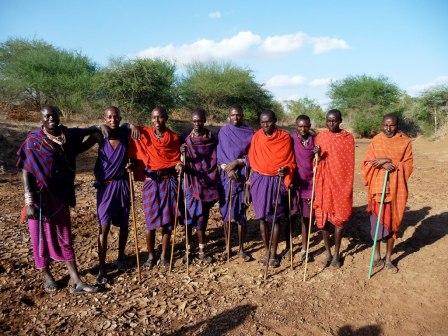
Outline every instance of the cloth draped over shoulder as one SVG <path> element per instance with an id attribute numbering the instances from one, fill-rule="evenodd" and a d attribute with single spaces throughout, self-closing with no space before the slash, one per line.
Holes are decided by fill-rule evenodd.
<path id="1" fill-rule="evenodd" d="M 348 221 L 352 215 L 353 193 L 355 144 L 353 135 L 345 130 L 336 133 L 326 130 L 317 135 L 315 139 L 315 143 L 320 146 L 321 150 L 320 160 L 318 164 L 315 182 L 315 195 L 314 206 L 318 228 L 322 229 L 327 221 L 338 227 L 343 227 Z"/>
<path id="2" fill-rule="evenodd" d="M 63 203 L 69 206 L 75 206 L 76 201 L 74 184 L 76 165 L 76 156 L 79 152 L 83 139 L 86 134 L 85 129 L 75 128 L 67 128 L 62 125 L 62 131 L 65 135 L 66 141 L 63 145 L 59 145 L 48 138 L 41 128 L 29 133 L 19 149 L 17 153 L 17 165 L 18 169 L 23 169 L 33 175 L 36 180 L 38 188 L 43 191 L 49 192 L 56 197 Z"/>
<path id="3" fill-rule="evenodd" d="M 187 180 L 188 190 L 193 198 L 206 202 L 218 201 L 218 180 L 217 157 L 216 149 L 217 143 L 217 139 L 212 133 L 208 131 L 206 136 L 195 137 L 190 134 L 185 138 L 186 150 L 186 160 Z"/>
<path id="4" fill-rule="evenodd" d="M 397 169 L 390 173 L 386 189 L 385 203 L 390 203 L 392 222 L 385 221 L 384 225 L 395 235 L 402 221 L 408 196 L 408 180 L 412 173 L 413 169 L 413 156 L 411 139 L 404 134 L 399 132 L 389 139 L 382 133 L 375 136 L 369 145 L 361 168 L 364 182 L 368 192 L 368 212 L 375 212 L 377 205 L 381 200 L 382 188 L 384 180 L 385 170 L 376 168 L 371 165 L 371 161 L 380 158 L 388 158 L 392 160 L 392 163 Z"/>
<path id="5" fill-rule="evenodd" d="M 258 130 L 253 136 L 249 150 L 248 157 L 251 169 L 263 175 L 270 176 L 278 176 L 278 169 L 285 167 L 288 169 L 284 179 L 284 183 L 286 188 L 291 184 L 294 171 L 296 167 L 293 150 L 291 137 L 287 132 L 281 129 L 277 128 L 271 136 L 267 136 L 262 129 Z"/>
<path id="6" fill-rule="evenodd" d="M 140 127 L 141 136 L 140 140 L 131 139 L 128 148 L 129 157 L 138 160 L 135 169 L 135 180 L 144 180 L 145 176 L 144 172 L 145 168 L 152 171 L 156 171 L 173 167 L 180 162 L 180 138 L 178 134 L 168 129 L 166 129 L 161 138 L 157 138 L 154 127 Z"/>
<path id="7" fill-rule="evenodd" d="M 254 133 L 253 129 L 246 125 L 236 126 L 229 124 L 227 124 L 220 129 L 218 137 L 219 139 L 219 143 L 217 149 L 217 158 L 218 164 L 226 164 L 236 159 L 244 158 L 247 154 L 248 150 L 252 137 Z"/>

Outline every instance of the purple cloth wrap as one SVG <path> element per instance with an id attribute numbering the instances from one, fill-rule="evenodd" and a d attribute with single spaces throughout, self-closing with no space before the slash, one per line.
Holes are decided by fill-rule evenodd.
<path id="1" fill-rule="evenodd" d="M 244 186 L 247 174 L 247 167 L 242 167 L 237 170 L 238 179 L 232 181 L 232 198 L 231 211 L 229 212 L 230 179 L 225 171 L 220 170 L 219 190 L 220 212 L 223 219 L 227 221 L 230 215 L 232 221 L 242 224 L 246 224 L 246 215 L 245 213 L 246 207 L 244 203 Z M 227 124 L 220 129 L 218 137 L 217 156 L 219 165 L 223 164 L 227 164 L 237 159 L 245 159 L 247 154 L 251 139 L 253 135 L 253 129 L 245 125 L 239 127 L 229 124 Z"/>
<path id="2" fill-rule="evenodd" d="M 97 197 L 97 213 L 100 225 L 104 225 L 113 224 L 125 229 L 128 227 L 130 207 L 130 196 L 129 183 L 127 177 L 127 173 L 125 169 L 127 154 L 127 143 L 126 139 L 121 140 L 115 149 L 112 146 L 107 138 L 103 138 L 99 145 L 98 152 L 98 158 L 95 167 L 95 174 L 98 182 Z"/>
<path id="3" fill-rule="evenodd" d="M 391 233 L 388 229 L 389 228 L 385 227 L 381 222 L 379 224 L 377 240 L 378 241 L 389 237 Z M 373 241 L 375 237 L 375 235 L 376 225 L 378 217 L 377 215 L 372 213 L 370 216 L 371 232 L 371 236 Z"/>

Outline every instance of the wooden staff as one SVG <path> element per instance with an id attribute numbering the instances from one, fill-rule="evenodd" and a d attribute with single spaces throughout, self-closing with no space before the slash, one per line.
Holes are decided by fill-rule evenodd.
<path id="1" fill-rule="evenodd" d="M 139 255 L 138 237 L 137 226 L 135 210 L 134 199 L 134 179 L 133 172 L 130 170 L 128 171 L 129 175 L 129 185 L 130 193 L 131 209 L 133 220 L 134 235 L 135 247 L 136 259 L 137 263 L 137 267 L 139 282 L 141 282 L 141 271 Z"/>
<path id="2" fill-rule="evenodd" d="M 289 236 L 290 244 L 289 249 L 290 247 L 290 267 L 292 271 L 293 269 L 293 244 L 292 229 L 292 225 L 291 206 L 291 189 L 288 189 L 288 198 L 289 216 Z"/>
<path id="3" fill-rule="evenodd" d="M 313 206 L 314 202 L 315 186 L 315 181 L 317 173 L 318 163 L 318 155 L 316 152 L 313 162 L 313 171 L 312 190 L 310 206 L 310 214 L 308 231 L 306 248 L 305 263 L 304 271 L 303 276 L 303 281 L 306 281 L 307 263 L 308 263 L 309 249 L 310 240 L 311 232 L 311 228 L 313 221 Z"/>
<path id="4" fill-rule="evenodd" d="M 187 218 L 188 220 L 187 201 L 186 195 L 187 191 L 187 175 L 185 171 L 186 157 L 184 153 L 181 158 L 182 162 L 184 166 L 184 172 L 183 176 L 184 182 L 184 203 L 185 223 L 185 228 L 186 256 L 186 267 L 187 277 L 189 273 L 189 253 L 190 245 L 189 247 L 188 229 Z"/>
<path id="5" fill-rule="evenodd" d="M 368 276 L 368 279 L 370 279 L 372 275 L 373 267 L 374 256 L 375 252 L 380 222 L 381 218 L 384 204 L 384 200 L 385 196 L 388 177 L 389 171 L 386 170 L 384 177 L 384 181 L 383 183 L 381 199 L 380 203 L 380 207 L 377 219 L 373 245 L 372 250 L 370 261 Z"/>
<path id="6" fill-rule="evenodd" d="M 172 240 L 171 250 L 170 261 L 169 272 L 171 272 L 173 263 L 174 250 L 176 234 L 177 225 L 178 221 L 178 217 L 177 213 L 179 208 L 180 188 L 181 184 L 181 174 L 179 174 L 178 177 L 178 181 L 177 194 L 176 201 L 175 218 L 173 231 Z"/>
<path id="7" fill-rule="evenodd" d="M 231 250 L 230 246 L 231 226 L 231 220 L 232 200 L 232 194 L 233 190 L 232 185 L 232 179 L 230 179 L 229 182 L 229 198 L 228 217 L 227 236 L 226 235 L 227 258 L 227 262 L 229 262 L 230 256 L 230 250 Z"/>
<path id="8" fill-rule="evenodd" d="M 279 197 L 280 188 L 281 182 L 281 176 L 278 176 L 277 182 L 278 180 L 277 187 L 276 196 L 274 210 L 271 232 L 270 236 L 268 253 L 264 276 L 264 280 L 266 280 L 268 271 L 271 253 L 271 251 L 273 236 L 274 229 L 276 217 L 277 208 Z"/>

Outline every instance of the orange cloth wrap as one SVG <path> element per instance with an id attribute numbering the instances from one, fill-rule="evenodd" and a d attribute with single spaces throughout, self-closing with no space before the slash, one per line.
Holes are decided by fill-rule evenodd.
<path id="1" fill-rule="evenodd" d="M 327 221 L 338 227 L 343 227 L 348 221 L 352 213 L 353 195 L 354 167 L 354 157 L 355 147 L 354 138 L 352 134 L 344 130 L 338 133 L 333 133 L 328 130 L 319 133 L 316 137 L 315 144 L 320 146 L 321 150 L 321 156 L 318 164 L 315 185 L 315 197 L 314 204 L 317 226 L 321 230 Z"/>
<path id="2" fill-rule="evenodd" d="M 128 148 L 128 157 L 138 160 L 135 169 L 135 178 L 138 180 L 144 180 L 144 169 L 147 168 L 154 171 L 173 167 L 180 162 L 180 138 L 176 133 L 168 129 L 167 128 L 160 139 L 155 134 L 155 129 L 152 127 L 140 127 L 141 136 L 140 140 L 131 139 Z"/>
<path id="3" fill-rule="evenodd" d="M 284 179 L 284 185 L 288 188 L 292 181 L 293 174 L 296 167 L 293 151 L 292 143 L 292 139 L 286 131 L 277 128 L 271 136 L 267 136 L 262 129 L 257 131 L 252 138 L 248 154 L 249 162 L 251 169 L 263 175 L 272 176 L 278 175 L 278 169 L 285 167 L 288 169 Z"/>
<path id="4" fill-rule="evenodd" d="M 408 180 L 412 173 L 413 169 L 413 163 L 412 144 L 410 138 L 399 132 L 389 139 L 382 132 L 374 137 L 368 147 L 361 169 L 365 186 L 367 187 L 368 196 L 368 212 L 378 214 L 379 205 L 381 198 L 382 188 L 384 180 L 385 170 L 373 167 L 370 162 L 375 159 L 386 158 L 391 159 L 396 170 L 390 173 L 388 182 L 386 186 L 386 192 L 385 203 L 390 203 L 392 221 L 385 221 L 384 225 L 393 233 L 395 237 L 399 227 L 402 221 L 408 196 Z"/>

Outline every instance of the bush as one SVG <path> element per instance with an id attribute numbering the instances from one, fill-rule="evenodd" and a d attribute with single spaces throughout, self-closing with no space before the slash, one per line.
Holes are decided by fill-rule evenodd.
<path id="1" fill-rule="evenodd" d="M 315 100 L 306 97 L 304 98 L 300 98 L 296 100 L 291 100 L 287 102 L 287 109 L 289 118 L 291 123 L 294 123 L 296 118 L 300 115 L 307 115 L 311 120 L 312 126 L 319 128 L 325 126 L 325 113 L 320 106 Z"/>
<path id="2" fill-rule="evenodd" d="M 364 75 L 358 76 L 350 76 L 344 79 L 331 83 L 328 94 L 331 99 L 332 107 L 340 109 L 344 117 L 356 133 L 361 136 L 372 136 L 379 132 L 382 116 L 389 113 L 394 113 L 400 116 L 402 112 L 399 104 L 402 93 L 396 84 L 392 83 L 385 77 L 381 76 L 377 77 L 373 77 Z"/>
<path id="3" fill-rule="evenodd" d="M 2 99 L 7 102 L 21 104 L 31 101 L 38 110 L 45 104 L 56 104 L 67 114 L 84 110 L 89 101 L 89 97 L 92 87 L 92 79 L 96 70 L 95 65 L 86 57 L 77 52 L 60 49 L 40 40 L 10 39 L 0 45 L 0 84 L 2 88 L 0 92 Z"/>
<path id="4" fill-rule="evenodd" d="M 95 79 L 95 83 L 97 99 L 104 102 L 103 106 L 113 104 L 119 106 L 123 111 L 123 115 L 132 121 L 145 122 L 149 120 L 149 112 L 157 105 L 163 105 L 170 109 L 175 106 L 177 96 L 175 74 L 175 65 L 167 61 L 152 59 L 142 59 L 130 60 L 116 59 L 111 61 L 110 65 L 99 72 Z"/>
<path id="5" fill-rule="evenodd" d="M 182 104 L 186 107 L 191 109 L 200 106 L 206 109 L 209 113 L 210 119 L 216 121 L 222 121 L 226 119 L 229 106 L 233 104 L 240 104 L 244 109 L 245 118 L 249 121 L 255 121 L 259 112 L 263 109 L 268 108 L 279 108 L 275 104 L 270 93 L 259 84 L 255 80 L 251 71 L 243 69 L 229 63 L 222 63 L 212 62 L 210 63 L 194 63 L 188 66 L 184 77 L 180 85 L 180 96 Z"/>

